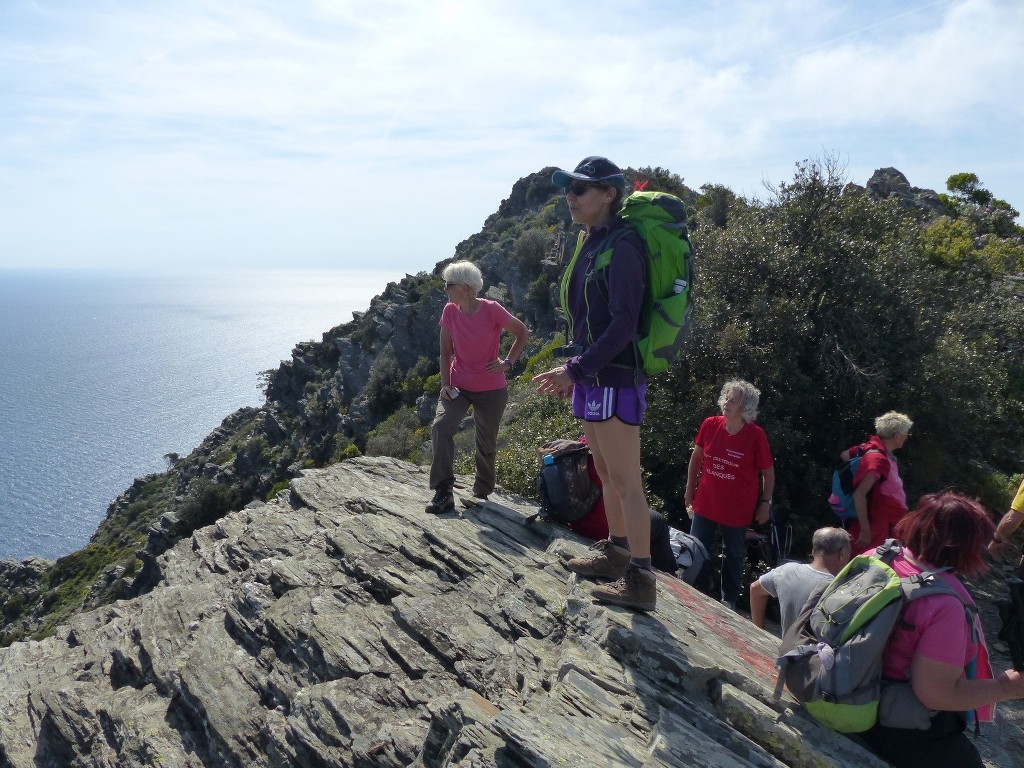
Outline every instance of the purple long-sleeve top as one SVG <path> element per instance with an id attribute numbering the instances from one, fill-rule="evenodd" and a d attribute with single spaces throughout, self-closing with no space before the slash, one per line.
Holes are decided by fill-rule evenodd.
<path id="1" fill-rule="evenodd" d="M 568 287 L 568 306 L 573 332 L 572 343 L 583 346 L 584 352 L 568 361 L 567 370 L 575 382 L 590 378 L 600 386 L 635 386 L 647 380 L 631 351 L 637 333 L 644 296 L 646 260 L 640 238 L 631 230 L 617 239 L 608 270 L 606 287 L 595 272 L 594 267 L 598 253 L 608 249 L 602 245 L 609 233 L 620 227 L 629 227 L 617 217 L 610 225 L 591 227 L 580 254 L 576 260 Z"/>

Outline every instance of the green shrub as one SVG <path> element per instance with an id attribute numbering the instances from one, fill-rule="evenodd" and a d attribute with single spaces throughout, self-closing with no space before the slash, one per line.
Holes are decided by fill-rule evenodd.
<path id="1" fill-rule="evenodd" d="M 367 435 L 367 456 L 389 456 L 413 462 L 418 460 L 420 450 L 424 442 L 422 434 L 418 432 L 420 425 L 413 409 L 407 406 L 402 406 Z"/>
<path id="2" fill-rule="evenodd" d="M 187 497 L 178 508 L 178 535 L 187 536 L 197 529 L 214 522 L 233 509 L 237 502 L 235 489 L 205 478 L 199 478 L 193 482 L 192 487 Z"/>
<path id="3" fill-rule="evenodd" d="M 272 501 L 280 492 L 287 489 L 290 485 L 290 479 L 286 479 L 275 483 L 267 494 L 265 500 L 268 502 Z"/>

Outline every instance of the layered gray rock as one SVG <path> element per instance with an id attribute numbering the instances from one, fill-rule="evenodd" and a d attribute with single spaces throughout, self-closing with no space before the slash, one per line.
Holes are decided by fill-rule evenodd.
<path id="1" fill-rule="evenodd" d="M 883 766 L 850 740 L 816 725 L 791 703 L 773 703 L 775 638 L 670 576 L 659 576 L 659 609 L 650 615 L 596 605 L 562 562 L 586 546 L 570 532 L 530 518 L 536 509 L 499 492 L 482 504 L 460 492 L 459 512 L 435 518 L 422 512 L 430 496 L 424 469 L 388 458 L 363 458 L 306 473 L 272 503 L 250 505 L 181 542 L 155 560 L 157 587 L 143 596 L 82 614 L 47 640 L 17 643 L 0 651 L 0 766 L 304 766 L 644 766 Z"/>

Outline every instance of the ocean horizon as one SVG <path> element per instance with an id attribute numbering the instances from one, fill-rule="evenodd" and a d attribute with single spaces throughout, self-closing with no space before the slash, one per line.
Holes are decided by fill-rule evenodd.
<path id="1" fill-rule="evenodd" d="M 166 454 L 188 455 L 226 417 L 243 407 L 263 405 L 261 374 L 287 359 L 297 343 L 321 339 L 324 332 L 351 320 L 353 312 L 367 309 L 371 299 L 404 275 L 397 271 L 344 270 L 230 271 L 167 275 L 124 272 L 0 270 L 0 501 L 0 560 L 21 560 L 34 555 L 53 560 L 84 547 L 112 503 L 138 477 L 168 469 Z"/>

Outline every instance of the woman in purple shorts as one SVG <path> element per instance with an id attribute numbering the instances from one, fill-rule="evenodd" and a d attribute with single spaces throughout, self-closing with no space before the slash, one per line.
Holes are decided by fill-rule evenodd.
<path id="1" fill-rule="evenodd" d="M 592 589 L 595 599 L 651 612 L 656 606 L 656 579 L 650 565 L 650 515 L 642 483 L 640 459 L 640 429 L 646 408 L 647 383 L 635 345 L 645 287 L 645 256 L 642 241 L 618 215 L 625 193 L 625 178 L 620 169 L 604 157 L 587 157 L 571 172 L 560 170 L 553 174 L 552 183 L 563 188 L 573 221 L 587 228 L 561 281 L 562 309 L 568 323 L 571 353 L 567 363 L 534 377 L 538 391 L 572 399 L 573 413 L 581 422 L 603 485 L 609 538 L 593 545 L 598 555 L 571 559 L 567 567 L 583 576 L 613 580 Z"/>

